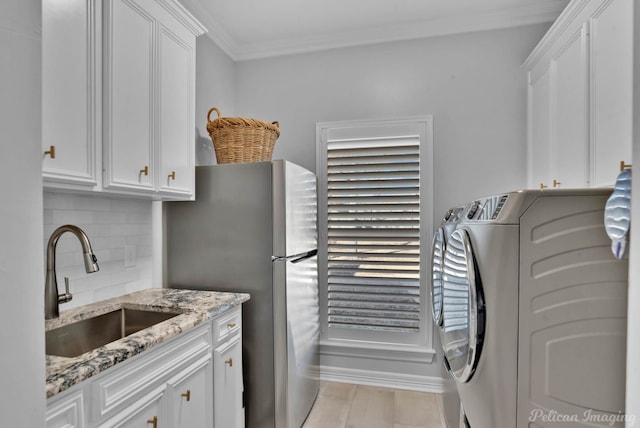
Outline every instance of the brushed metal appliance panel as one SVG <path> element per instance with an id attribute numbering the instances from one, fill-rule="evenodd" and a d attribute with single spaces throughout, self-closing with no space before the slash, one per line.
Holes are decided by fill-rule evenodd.
<path id="1" fill-rule="evenodd" d="M 164 202 L 164 287 L 241 292 L 251 293 L 251 299 L 243 305 L 243 349 L 246 402 L 246 427 L 251 428 L 300 427 L 310 410 L 318 391 L 318 347 L 319 317 L 317 291 L 317 256 L 292 264 L 298 257 L 291 257 L 317 248 L 316 182 L 314 174 L 286 161 L 204 166 L 196 167 L 196 202 Z M 272 256 L 289 257 L 272 263 Z"/>
<path id="2" fill-rule="evenodd" d="M 246 421 L 248 427 L 274 427 L 275 419 L 273 334 L 273 299 L 272 274 L 273 264 L 271 260 L 273 244 L 272 162 L 205 166 L 196 167 L 196 201 L 163 203 L 165 223 L 165 252 L 166 260 L 165 287 L 251 293 L 251 299 L 243 305 L 243 356 L 246 399 Z"/>
<path id="3" fill-rule="evenodd" d="M 300 428 L 311 410 L 319 389 L 319 333 L 320 329 L 319 316 L 317 266 L 317 255 L 301 261 L 295 262 L 282 260 L 274 262 L 274 317 L 275 339 L 274 356 L 276 364 L 276 373 L 281 374 L 275 378 L 276 404 L 276 427 Z"/>
<path id="4" fill-rule="evenodd" d="M 274 209 L 273 240 L 273 255 L 278 257 L 300 254 L 317 248 L 317 186 L 315 174 L 291 162 L 279 160 L 273 162 L 273 205 Z"/>

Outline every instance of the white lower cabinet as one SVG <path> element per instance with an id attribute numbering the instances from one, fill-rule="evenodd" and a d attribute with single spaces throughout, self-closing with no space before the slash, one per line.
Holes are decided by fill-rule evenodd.
<path id="1" fill-rule="evenodd" d="M 213 325 L 215 348 L 213 352 L 214 378 L 214 419 L 216 428 L 244 428 L 245 423 L 243 397 L 242 346 L 241 336 L 242 326 L 241 308 L 237 307 L 226 315 L 219 318 Z"/>
<path id="2" fill-rule="evenodd" d="M 77 391 L 69 395 L 68 394 L 54 401 L 56 403 L 49 403 L 46 416 L 46 428 L 83 428 L 86 426 L 84 422 L 84 407 L 82 391 Z"/>
<path id="3" fill-rule="evenodd" d="M 171 426 L 166 423 L 166 409 L 164 403 L 164 388 L 161 387 L 151 393 L 143 399 L 130 406 L 116 416 L 107 420 L 106 422 L 100 425 L 100 428 L 130 428 L 151 427 L 156 428 L 165 427 L 169 428 Z"/>
<path id="4" fill-rule="evenodd" d="M 192 330 L 142 353 L 66 390 L 47 401 L 46 428 L 244 428 L 241 323 L 241 309 L 237 307 Z"/>
<path id="5" fill-rule="evenodd" d="M 244 417 L 242 379 L 242 345 L 239 337 L 220 346 L 214 350 L 214 379 L 216 379 L 214 387 L 214 401 L 215 427 L 236 428 L 240 428 L 244 427 Z"/>
<path id="6" fill-rule="evenodd" d="M 172 421 L 171 428 L 179 428 L 206 427 L 211 426 L 213 411 L 211 400 L 213 383 L 211 382 L 212 376 L 212 368 L 211 357 L 206 357 L 186 370 L 182 372 L 169 381 L 170 399 L 170 404 L 169 408 L 172 414 L 168 418 Z"/>

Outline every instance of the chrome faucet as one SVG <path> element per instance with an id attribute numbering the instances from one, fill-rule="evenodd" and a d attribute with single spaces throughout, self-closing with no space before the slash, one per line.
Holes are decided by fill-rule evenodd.
<path id="1" fill-rule="evenodd" d="M 96 257 L 93 252 L 89 239 L 82 229 L 73 225 L 64 225 L 57 228 L 50 237 L 47 246 L 47 268 L 45 284 L 45 320 L 59 317 L 59 303 L 64 303 L 70 301 L 72 297 L 68 287 L 68 279 L 65 278 L 66 293 L 62 295 L 58 295 L 55 264 L 55 255 L 57 242 L 62 234 L 66 232 L 71 232 L 78 238 L 82 247 L 86 273 L 92 273 L 99 270 Z"/>

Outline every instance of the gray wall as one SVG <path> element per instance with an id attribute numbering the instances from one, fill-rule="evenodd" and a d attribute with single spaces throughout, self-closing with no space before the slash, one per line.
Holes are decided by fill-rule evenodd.
<path id="1" fill-rule="evenodd" d="M 3 295 L 2 300 L 0 339 L 2 350 L 0 354 L 0 413 L 3 427 L 36 428 L 44 426 L 45 403 L 44 310 L 44 270 L 42 237 L 43 233 L 41 169 L 41 0 L 26 0 L 22 1 L 0 1 L 0 113 L 0 120 L 2 156 L 0 156 L 0 179 L 2 183 L 0 211 L 0 282 Z"/>
<path id="2" fill-rule="evenodd" d="M 212 106 L 218 108 L 223 116 L 234 116 L 235 94 L 235 64 L 213 41 L 204 35 L 197 38 L 196 56 L 196 165 L 215 164 L 215 156 L 211 140 L 206 130 L 207 118 L 207 113 Z M 212 119 L 216 119 L 216 113 L 212 112 Z"/>
<path id="3" fill-rule="evenodd" d="M 315 171 L 315 123 L 325 121 L 380 118 L 434 114 L 435 185 L 434 206 L 437 219 L 449 207 L 483 195 L 524 187 L 526 183 L 526 89 L 525 74 L 519 66 L 541 38 L 549 25 L 545 24 L 517 28 L 441 37 L 242 62 L 237 63 L 235 103 L 237 115 L 280 121 L 281 135 L 274 148 L 274 158 L 286 158 Z"/>
<path id="4" fill-rule="evenodd" d="M 432 114 L 434 119 L 434 217 L 437 224 L 446 209 L 484 195 L 518 189 L 526 186 L 526 80 L 521 64 L 548 29 L 549 23 L 516 28 L 472 33 L 240 62 L 236 64 L 235 87 L 236 115 L 280 122 L 281 135 L 275 146 L 274 158 L 287 158 L 312 170 L 316 169 L 315 122 L 399 117 Z M 441 374 L 439 355 L 433 364 L 374 361 L 348 357 L 324 356 L 321 364 L 345 369 L 390 372 L 439 378 Z"/>

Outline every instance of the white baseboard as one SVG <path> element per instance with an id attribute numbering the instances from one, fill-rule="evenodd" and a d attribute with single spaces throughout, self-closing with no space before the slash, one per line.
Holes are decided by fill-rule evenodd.
<path id="1" fill-rule="evenodd" d="M 322 366 L 320 372 L 320 379 L 323 381 L 347 383 L 362 385 L 382 387 L 434 393 L 443 393 L 443 380 L 439 377 L 424 376 L 403 374 L 336 367 L 326 366 Z"/>

